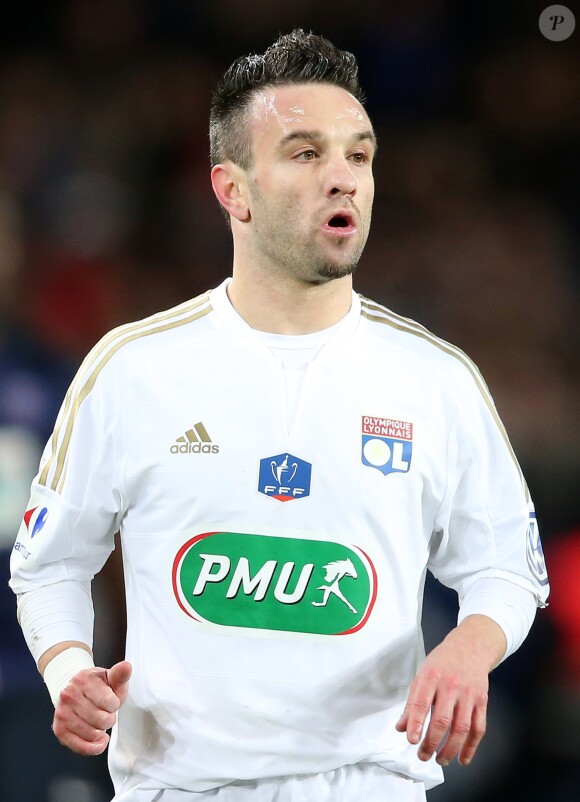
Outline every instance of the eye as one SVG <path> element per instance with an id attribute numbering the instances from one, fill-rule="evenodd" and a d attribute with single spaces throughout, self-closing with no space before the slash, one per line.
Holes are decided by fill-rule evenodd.
<path id="1" fill-rule="evenodd" d="M 368 155 L 364 152 L 358 152 L 351 154 L 350 159 L 356 164 L 362 164 L 368 161 Z"/>
<path id="2" fill-rule="evenodd" d="M 306 161 L 310 161 L 316 158 L 317 154 L 314 149 L 307 149 L 297 154 L 295 158 Z"/>

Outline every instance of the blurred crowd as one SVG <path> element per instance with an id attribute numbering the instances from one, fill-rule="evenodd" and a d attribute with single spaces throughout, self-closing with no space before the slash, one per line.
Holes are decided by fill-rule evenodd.
<path id="1" fill-rule="evenodd" d="M 5 21 L 0 30 L 0 799 L 6 802 L 108 802 L 111 795 L 104 759 L 82 759 L 65 752 L 50 734 L 51 704 L 14 621 L 15 601 L 7 587 L 8 559 L 40 455 L 69 382 L 85 353 L 107 329 L 185 300 L 220 282 L 231 271 L 230 239 L 209 184 L 207 122 L 211 90 L 224 67 L 241 53 L 263 50 L 279 33 L 299 25 L 323 34 L 357 55 L 379 146 L 374 226 L 355 281 L 357 290 L 417 321 L 464 349 L 479 366 L 490 387 L 535 498 L 554 594 L 522 649 L 492 675 L 489 734 L 471 768 L 449 767 L 447 784 L 429 794 L 430 802 L 570 802 L 580 798 L 580 507 L 579 344 L 580 212 L 580 8 L 571 2 L 579 27 L 567 42 L 550 42 L 541 35 L 536 20 L 547 3 L 519 0 L 460 3 L 452 0 L 359 0 L 353 8 L 325 0 L 278 3 L 256 0 L 64 0 L 36 8 L 25 2 L 4 4 Z M 115 556 L 95 583 L 97 661 L 108 664 L 123 654 L 122 595 L 119 558 Z M 454 599 L 431 581 L 425 639 L 431 645 L 454 624 Z"/>

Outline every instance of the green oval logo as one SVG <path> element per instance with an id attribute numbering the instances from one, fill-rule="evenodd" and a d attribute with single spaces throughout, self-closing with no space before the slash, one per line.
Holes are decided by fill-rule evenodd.
<path id="1" fill-rule="evenodd" d="M 174 559 L 172 576 L 174 593 L 181 609 L 193 619 L 225 626 L 331 635 L 349 634 L 362 628 L 370 616 L 376 597 L 377 584 L 376 571 L 369 557 L 360 548 L 329 541 L 226 532 L 211 532 L 196 536 L 183 545 Z"/>

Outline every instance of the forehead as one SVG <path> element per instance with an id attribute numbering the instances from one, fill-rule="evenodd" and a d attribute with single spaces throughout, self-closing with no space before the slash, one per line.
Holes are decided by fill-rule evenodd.
<path id="1" fill-rule="evenodd" d="M 343 88 L 328 84 L 287 84 L 289 85 L 263 87 L 255 93 L 249 112 L 249 120 L 254 142 L 279 139 L 296 129 L 316 129 L 329 136 L 351 136 L 363 131 L 373 130 L 365 109 L 357 99 Z"/>

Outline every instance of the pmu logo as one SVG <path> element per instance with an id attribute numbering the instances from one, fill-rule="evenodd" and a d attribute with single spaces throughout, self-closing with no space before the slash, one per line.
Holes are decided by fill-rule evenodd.
<path id="1" fill-rule="evenodd" d="M 262 459 L 260 463 L 258 491 L 283 502 L 309 496 L 310 490 L 312 465 L 288 453 L 283 453 L 275 456 Z"/>
<path id="2" fill-rule="evenodd" d="M 32 540 L 42 529 L 46 522 L 48 514 L 48 509 L 45 507 L 42 508 L 38 507 L 34 507 L 24 513 L 24 522 L 28 533 Z"/>
<path id="3" fill-rule="evenodd" d="M 413 424 L 405 421 L 367 416 L 362 416 L 362 453 L 361 457 L 363 465 L 377 469 L 385 475 L 397 472 L 408 472 L 411 466 L 413 431 Z"/>
<path id="4" fill-rule="evenodd" d="M 548 581 L 547 569 L 537 522 L 535 511 L 530 511 L 527 538 L 527 558 L 528 564 L 533 575 L 542 586 L 548 585 Z"/>
<path id="5" fill-rule="evenodd" d="M 297 538 L 226 532 L 211 532 L 196 536 L 183 545 L 174 558 L 172 576 L 173 588 L 177 602 L 184 613 L 194 620 L 223 626 L 326 635 L 346 635 L 360 630 L 366 623 L 373 609 L 377 592 L 377 575 L 371 560 L 361 548 L 334 542 Z"/>

